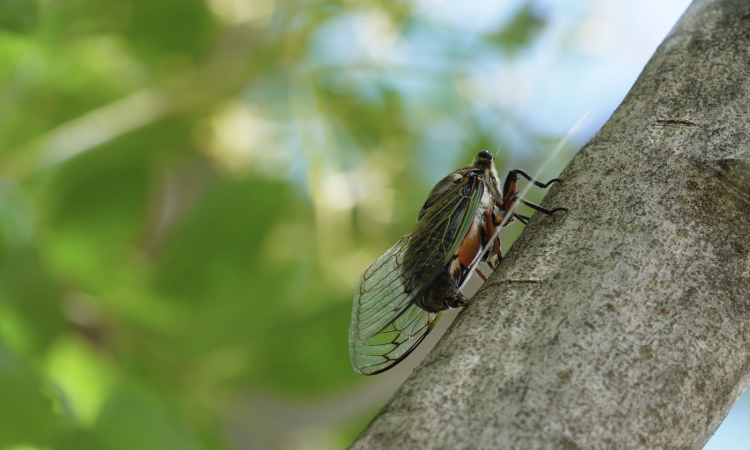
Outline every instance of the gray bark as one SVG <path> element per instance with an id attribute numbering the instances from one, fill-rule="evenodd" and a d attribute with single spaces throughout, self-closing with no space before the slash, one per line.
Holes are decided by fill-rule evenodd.
<path id="1" fill-rule="evenodd" d="M 560 175 L 565 184 L 551 188 L 543 205 L 569 207 L 570 212 L 548 217 L 537 213 L 490 279 L 433 350 L 350 448 L 357 449 L 527 449 L 702 448 L 750 382 L 750 2 L 746 0 L 696 0 L 658 49 L 617 111 Z"/>

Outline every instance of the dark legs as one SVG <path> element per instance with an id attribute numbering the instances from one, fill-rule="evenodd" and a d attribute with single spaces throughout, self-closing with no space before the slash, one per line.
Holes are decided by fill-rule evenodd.
<path id="1" fill-rule="evenodd" d="M 494 248 L 499 259 L 503 258 L 502 257 L 500 246 L 500 241 L 498 236 L 495 231 L 495 226 L 492 213 L 488 210 L 484 210 L 484 217 L 485 225 L 488 237 L 493 239 L 492 245 L 494 245 Z"/>
<path id="2" fill-rule="evenodd" d="M 545 214 L 550 215 L 557 211 L 567 211 L 567 208 L 559 208 L 547 209 L 531 202 L 518 196 L 516 186 L 519 175 L 523 177 L 536 186 L 542 188 L 546 188 L 555 183 L 562 183 L 562 180 L 556 178 L 549 181 L 545 184 L 535 180 L 522 170 L 521 169 L 510 170 L 503 186 L 503 197 L 499 205 L 505 212 L 506 215 L 511 214 L 525 225 L 528 223 L 529 217 L 515 213 L 514 209 L 517 203 L 521 203 L 529 207 Z"/>
<path id="3" fill-rule="evenodd" d="M 555 182 L 559 183 L 563 183 L 561 179 L 557 178 L 551 180 L 545 184 L 533 179 L 521 169 L 517 169 L 509 171 L 522 176 L 535 185 L 541 188 L 546 188 Z"/>
<path id="4" fill-rule="evenodd" d="M 514 213 L 514 217 L 518 219 L 519 221 L 525 225 L 527 225 L 529 220 L 530 220 L 529 217 L 523 215 L 517 214 L 519 213 Z"/>
<path id="5" fill-rule="evenodd" d="M 549 210 L 545 208 L 535 204 L 525 199 L 518 197 L 513 197 L 512 202 L 520 202 L 527 206 L 528 206 L 547 215 L 550 215 L 557 211 L 569 211 L 565 208 L 560 207 Z M 527 220 L 529 219 L 524 216 L 521 216 Z M 519 216 L 514 213 L 517 217 Z"/>
<path id="6" fill-rule="evenodd" d="M 494 206 L 483 211 L 484 228 L 481 241 L 482 255 L 473 256 L 477 250 L 471 250 L 470 258 L 463 258 L 459 251 L 459 258 L 466 269 L 474 272 L 485 282 L 486 278 L 478 267 L 477 258 L 482 262 L 486 262 L 491 270 L 495 271 L 495 265 L 489 259 L 494 248 L 498 264 L 502 258 L 499 238 L 496 234 L 498 228 L 509 225 L 502 218 L 511 220 L 515 217 L 526 226 L 530 217 L 515 213 L 515 207 L 520 203 L 545 214 L 550 215 L 558 211 L 568 211 L 561 207 L 550 209 L 544 208 L 518 196 L 517 189 L 517 182 L 519 174 L 537 187 L 546 188 L 555 183 L 561 183 L 561 179 L 552 179 L 545 184 L 533 179 L 521 169 L 510 170 L 503 186 L 502 198 L 493 200 Z M 450 309 L 469 303 L 454 286 L 447 286 L 448 295 L 443 298 L 443 307 Z M 467 279 L 472 273 L 462 272 L 461 280 Z M 450 284 L 454 283 L 447 275 L 444 282 Z M 495 214 L 495 207 L 499 208 L 499 214 Z M 473 183 L 468 192 L 474 189 Z M 423 299 L 429 296 L 424 294 Z"/>

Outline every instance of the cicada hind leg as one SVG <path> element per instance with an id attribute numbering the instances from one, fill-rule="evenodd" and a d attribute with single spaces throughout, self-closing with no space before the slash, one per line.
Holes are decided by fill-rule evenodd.
<path id="1" fill-rule="evenodd" d="M 487 277 L 495 270 L 502 258 L 501 253 L 492 253 L 493 248 L 491 248 L 486 251 L 484 258 L 482 258 L 481 262 L 474 267 L 473 274 L 476 274 L 483 282 L 487 282 Z M 485 267 L 489 269 L 489 274 L 484 269 Z M 498 244 L 499 247 L 499 241 Z"/>

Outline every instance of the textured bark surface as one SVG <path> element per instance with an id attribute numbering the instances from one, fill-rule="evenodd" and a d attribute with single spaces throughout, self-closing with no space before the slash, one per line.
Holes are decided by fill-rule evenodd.
<path id="1" fill-rule="evenodd" d="M 543 205 L 568 207 L 570 211 L 549 218 L 537 213 L 490 279 L 434 349 L 350 448 L 359 449 L 486 449 L 494 448 L 609 449 L 702 448 L 750 382 L 750 1 L 696 0 L 664 41 L 612 118 L 561 174 L 565 185 L 552 187 Z"/>

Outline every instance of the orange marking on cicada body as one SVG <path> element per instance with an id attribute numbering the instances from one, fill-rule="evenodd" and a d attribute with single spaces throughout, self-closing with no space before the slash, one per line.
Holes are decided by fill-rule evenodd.
<path id="1" fill-rule="evenodd" d="M 460 261 L 464 267 L 469 267 L 474 261 L 480 249 L 482 243 L 482 239 L 480 227 L 480 223 L 475 220 L 472 224 L 469 232 L 464 239 L 459 249 L 458 256 Z"/>

